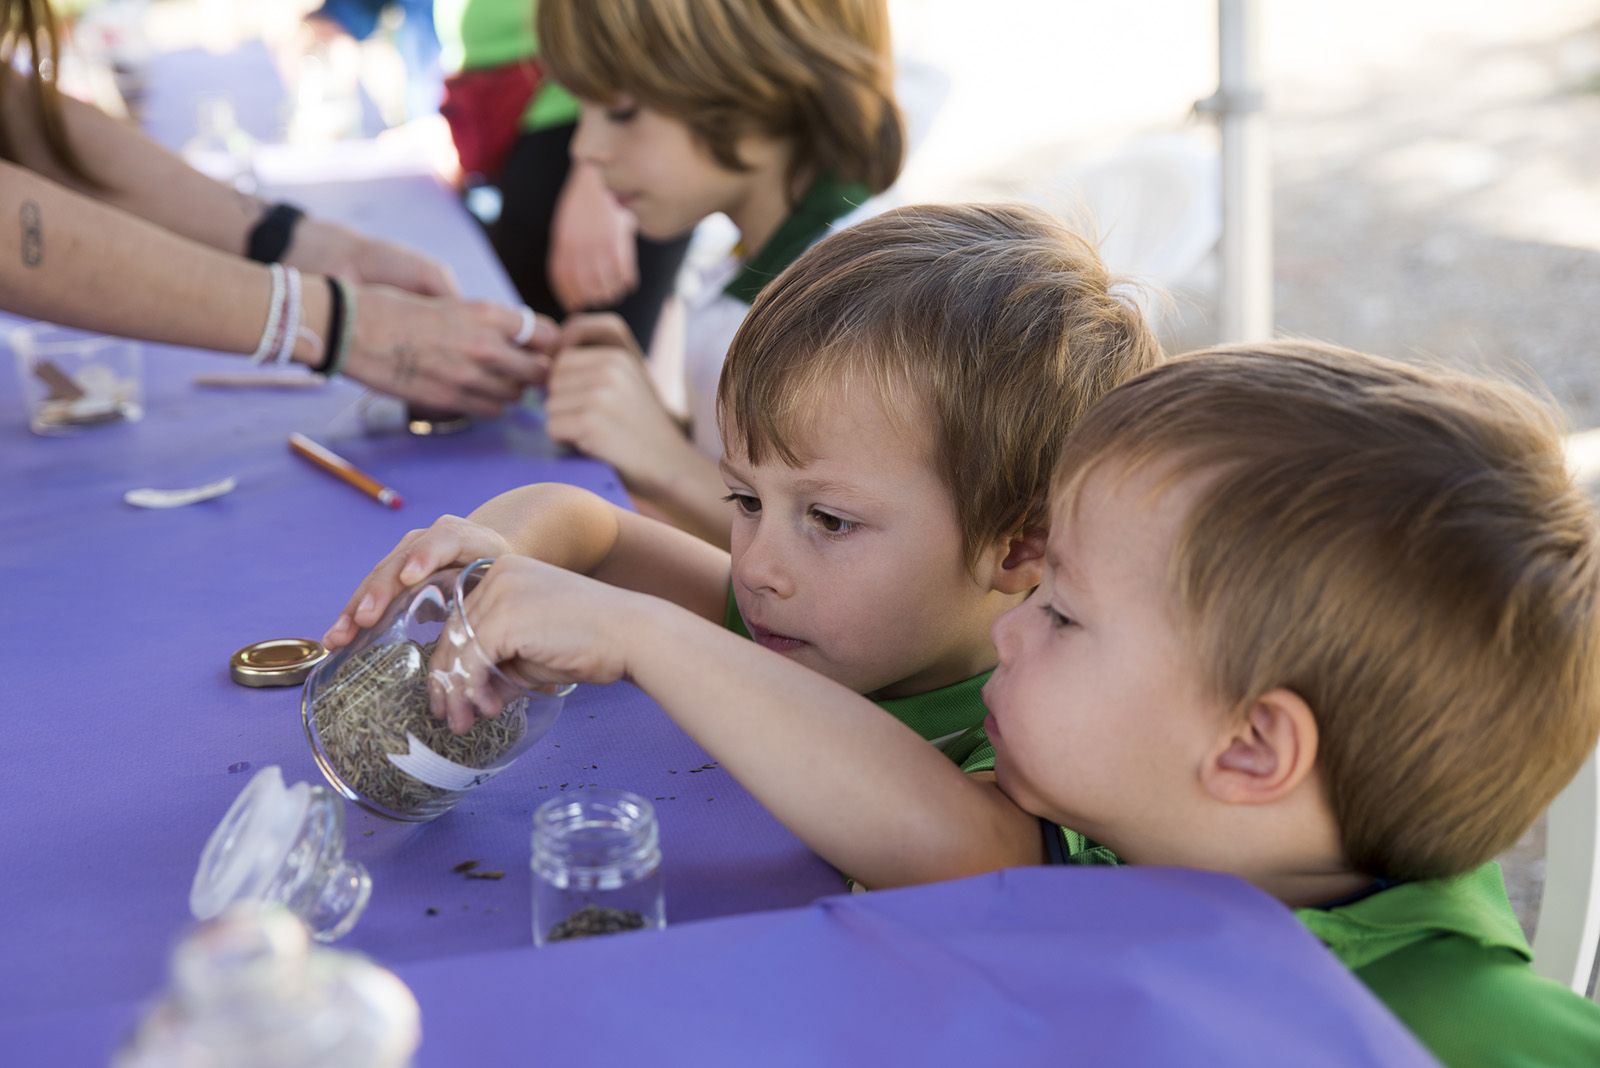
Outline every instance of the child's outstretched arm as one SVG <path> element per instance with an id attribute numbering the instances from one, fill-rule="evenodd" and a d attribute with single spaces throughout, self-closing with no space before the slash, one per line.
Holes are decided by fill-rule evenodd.
<path id="1" fill-rule="evenodd" d="M 1038 821 L 1014 805 L 993 783 L 969 777 L 903 724 L 840 684 L 705 621 L 681 606 L 606 585 L 525 558 L 507 557 L 499 560 L 466 602 L 476 637 L 490 660 L 528 684 L 573 681 L 603 684 L 627 677 L 642 688 L 776 816 L 825 859 L 869 886 L 880 888 L 945 879 L 1043 860 Z"/>
<path id="2" fill-rule="evenodd" d="M 731 566 L 726 552 L 665 523 L 629 512 L 582 488 L 552 482 L 518 488 L 491 499 L 464 519 L 446 514 L 428 528 L 410 531 L 373 569 L 357 588 L 322 641 L 332 649 L 350 642 L 359 627 L 372 626 L 399 592 L 435 571 L 481 558 L 518 553 L 616 585 L 666 599 L 708 619 L 719 622 L 724 611 Z"/>

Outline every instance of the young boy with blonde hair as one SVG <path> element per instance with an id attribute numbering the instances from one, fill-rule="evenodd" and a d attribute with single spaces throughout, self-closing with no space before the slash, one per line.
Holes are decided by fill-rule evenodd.
<path id="1" fill-rule="evenodd" d="M 679 607 L 524 559 L 501 559 L 466 608 L 494 657 L 525 680 L 605 682 L 629 676 L 818 853 L 873 886 L 914 883 L 1039 861 L 1181 865 L 1235 873 L 1281 899 L 1448 1065 L 1600 1064 L 1600 1007 L 1537 975 L 1492 857 L 1515 841 L 1577 770 L 1600 734 L 1600 538 L 1593 509 L 1568 476 L 1554 420 L 1515 388 L 1307 343 L 1205 351 L 1170 362 L 1110 392 L 1068 440 L 1055 481 L 1047 555 L 1038 588 L 993 627 L 999 665 L 985 690 L 996 779 L 964 774 L 843 687 L 704 624 Z"/>
<path id="2" fill-rule="evenodd" d="M 726 548 L 729 513 L 717 505 L 721 445 L 715 419 L 717 380 L 729 343 L 758 292 L 815 241 L 882 208 L 873 198 L 893 185 L 903 163 L 905 136 L 895 93 L 886 0 L 822 0 L 777 4 L 730 0 L 539 0 L 536 27 L 544 61 L 554 79 L 580 99 L 580 118 L 570 148 L 575 164 L 595 169 L 645 237 L 664 239 L 687 233 L 718 212 L 731 221 L 739 239 L 693 245 L 680 277 L 679 297 L 683 308 L 683 390 L 688 426 L 678 426 L 657 397 L 639 355 L 651 338 L 634 338 L 614 316 L 578 316 L 568 321 L 549 383 L 548 426 L 550 435 L 614 466 L 639 506 Z"/>
<path id="3" fill-rule="evenodd" d="M 570 486 L 538 485 L 503 494 L 463 520 L 450 517 L 406 536 L 358 589 L 325 640 L 335 647 L 372 622 L 401 588 L 453 562 L 517 552 L 672 602 L 871 698 L 956 763 L 983 759 L 981 688 L 996 660 L 989 630 L 1000 614 L 1021 601 L 1038 581 L 1047 484 L 1064 434 L 1102 393 L 1156 363 L 1160 350 L 1135 305 L 1112 291 L 1114 283 L 1089 244 L 1034 209 L 992 206 L 905 207 L 826 238 L 761 294 L 733 345 L 723 376 L 725 456 L 721 465 L 733 532 L 731 553 Z M 473 720 L 464 701 L 448 705 L 453 727 L 465 731 Z"/>

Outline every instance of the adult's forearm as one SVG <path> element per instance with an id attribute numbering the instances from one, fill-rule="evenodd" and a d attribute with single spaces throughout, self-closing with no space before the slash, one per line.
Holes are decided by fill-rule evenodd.
<path id="1" fill-rule="evenodd" d="M 5 124 L 20 164 L 57 183 L 100 200 L 182 236 L 223 251 L 243 255 L 248 235 L 263 210 L 262 202 L 202 174 L 136 128 L 80 101 L 61 97 L 62 114 L 70 142 L 99 188 L 91 187 L 73 176 L 51 155 L 38 124 L 32 85 L 13 72 L 0 72 L 9 81 L 0 97 L 0 123 Z"/>
<path id="2" fill-rule="evenodd" d="M 105 333 L 244 354 L 255 349 L 266 319 L 271 287 L 266 267 L 207 247 L 52 182 L 23 167 L 0 161 L 0 305 L 7 311 Z M 305 322 L 317 323 L 326 313 L 326 299 L 319 286 L 305 289 Z"/>

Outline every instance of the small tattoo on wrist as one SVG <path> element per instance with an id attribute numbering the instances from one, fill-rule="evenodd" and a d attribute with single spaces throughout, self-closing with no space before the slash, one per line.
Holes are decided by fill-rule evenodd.
<path id="1" fill-rule="evenodd" d="M 21 247 L 22 262 L 28 268 L 38 267 L 42 262 L 43 254 L 42 213 L 37 203 L 31 199 L 22 202 L 19 214 L 22 240 Z"/>
<path id="2" fill-rule="evenodd" d="M 395 382 L 401 386 L 409 384 L 416 375 L 417 353 L 409 343 L 401 342 L 394 351 L 395 361 Z"/>

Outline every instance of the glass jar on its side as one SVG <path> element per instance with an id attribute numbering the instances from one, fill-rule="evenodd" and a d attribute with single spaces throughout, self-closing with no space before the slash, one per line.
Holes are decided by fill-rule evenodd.
<path id="1" fill-rule="evenodd" d="M 622 790 L 592 789 L 578 795 L 553 798 L 534 811 L 532 835 L 533 935 L 535 945 L 639 929 L 659 929 L 666 925 L 658 825 L 652 805 L 641 796 Z"/>
<path id="2" fill-rule="evenodd" d="M 344 802 L 325 788 L 300 782 L 287 786 L 277 765 L 261 769 L 239 794 L 210 837 L 204 849 L 191 887 L 190 904 L 194 916 L 204 922 L 242 903 L 283 905 L 304 923 L 317 941 L 334 941 L 348 932 L 359 918 L 370 896 L 371 879 L 364 865 L 345 857 Z"/>
<path id="3" fill-rule="evenodd" d="M 385 817 L 413 821 L 431 820 L 452 808 L 468 791 L 491 780 L 552 727 L 572 686 L 531 691 L 505 675 L 482 653 L 462 606 L 493 561 L 485 559 L 438 572 L 398 596 L 380 620 L 322 663 L 309 675 L 302 693 L 302 716 L 313 754 L 325 777 L 342 795 Z M 458 736 L 433 712 L 447 694 L 478 713 L 472 729 Z"/>

